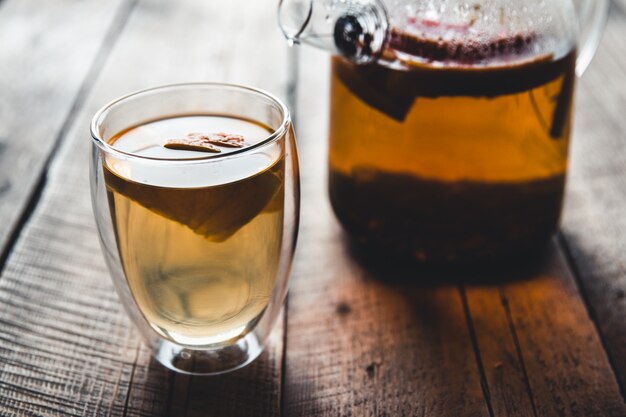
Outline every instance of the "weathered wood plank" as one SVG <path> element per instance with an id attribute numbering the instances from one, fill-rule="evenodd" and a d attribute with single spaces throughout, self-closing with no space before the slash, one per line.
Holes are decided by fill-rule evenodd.
<path id="1" fill-rule="evenodd" d="M 274 17 L 274 8 L 264 4 L 238 0 L 227 5 L 199 0 L 171 1 L 140 0 L 137 5 L 85 103 L 77 113 L 48 172 L 48 182 L 40 201 L 8 260 L 0 282 L 0 321 L 3 325 L 0 346 L 0 415 L 92 415 L 113 416 L 196 415 L 206 403 L 224 415 L 237 415 L 238 410 L 260 410 L 274 416 L 280 399 L 282 348 L 282 327 L 280 323 L 266 352 L 255 364 L 237 373 L 208 380 L 173 375 L 152 360 L 119 305 L 102 260 L 90 207 L 87 158 L 90 142 L 87 127 L 92 114 L 105 102 L 125 92 L 158 84 L 203 80 L 253 83 L 284 96 L 286 84 L 283 41 L 277 31 L 267 31 L 267 22 Z"/>
<path id="2" fill-rule="evenodd" d="M 594 326 L 589 318 L 571 273 L 560 251 L 555 251 L 540 272 L 530 280 L 521 280 L 504 286 L 504 296 L 510 310 L 532 391 L 538 416 L 626 416 L 626 409 L 613 373 Z"/>
<path id="3" fill-rule="evenodd" d="M 0 264 L 4 258 L 5 247 L 21 226 L 19 219 L 27 208 L 30 199 L 42 178 L 48 158 L 65 126 L 64 122 L 82 99 L 97 72 L 93 65 L 98 63 L 107 55 L 107 51 L 117 34 L 112 29 L 121 24 L 128 13 L 129 0 L 118 0 L 103 2 L 95 0 L 81 1 L 62 0 L 51 3 L 28 0 L 4 0 L 0 9 L 0 114 Z"/>
<path id="4" fill-rule="evenodd" d="M 474 285 L 466 287 L 465 293 L 472 324 L 484 369 L 485 377 L 490 396 L 494 416 L 523 416 L 528 417 L 535 416 L 534 408 L 524 365 L 520 357 L 516 337 L 512 331 L 512 325 L 502 301 L 503 294 L 498 285 Z"/>
<path id="5" fill-rule="evenodd" d="M 507 276 L 503 273 L 504 284 L 497 286 L 470 287 L 467 291 L 470 309 L 489 386 L 495 415 L 582 416 L 598 415 L 615 417 L 626 415 L 626 410 L 618 386 L 594 325 L 588 315 L 568 266 L 557 246 L 553 245 L 537 271 Z M 523 410 L 519 409 L 520 404 L 525 404 Z"/>
<path id="6" fill-rule="evenodd" d="M 98 242 L 84 226 L 91 223 L 89 199 L 81 192 L 72 176 L 64 176 L 65 185 L 58 184 L 60 199 L 51 199 L 48 192 L 12 255 L 0 280 L 1 319 L 3 335 L 0 345 L 5 354 L 0 368 L 1 382 L 0 409 L 2 414 L 13 415 L 29 412 L 38 415 L 121 415 L 124 396 L 120 386 L 128 385 L 136 352 L 136 343 L 109 283 L 105 281 L 106 272 L 98 256 Z"/>
<path id="7" fill-rule="evenodd" d="M 192 377 L 189 390 L 185 416 L 192 417 L 203 417 L 208 415 L 224 417 L 255 416 L 280 416 L 281 372 L 283 337 L 283 331 L 274 331 L 270 344 L 272 348 L 263 353 L 258 362 L 235 372 L 216 378 L 206 378 Z"/>
<path id="8" fill-rule="evenodd" d="M 155 359 L 151 358 L 149 350 L 142 344 L 137 346 L 137 356 L 134 362 L 135 368 L 131 375 L 131 379 L 127 385 L 123 387 L 125 398 L 123 405 L 123 415 L 130 417 L 148 417 L 161 415 L 165 415 L 170 405 L 170 397 L 168 393 L 173 383 L 174 374 L 166 369 L 160 364 Z M 122 404 L 121 399 L 118 404 Z"/>
<path id="9" fill-rule="evenodd" d="M 626 31 L 626 3 L 622 1 L 612 5 L 610 19 L 603 42 L 594 62 L 580 82 L 577 107 L 576 130 L 572 152 L 572 163 L 563 228 L 564 243 L 575 264 L 580 284 L 587 300 L 590 312 L 600 331 L 624 393 L 626 386 L 626 333 L 623 328 L 626 321 L 626 264 L 625 253 L 626 219 L 624 212 L 626 205 L 626 147 L 626 119 L 623 112 L 626 107 Z"/>
<path id="10" fill-rule="evenodd" d="M 421 415 L 444 416 L 489 416 L 484 399 L 478 370 L 459 291 L 455 285 L 433 286 L 403 283 L 400 276 L 385 276 L 389 281 L 382 280 L 376 273 L 365 269 L 351 256 L 329 206 L 326 190 L 326 111 L 328 72 L 328 58 L 322 53 L 303 47 L 297 121 L 303 177 L 303 219 L 288 311 L 286 370 L 284 392 L 284 413 L 289 416 L 398 416 Z"/>

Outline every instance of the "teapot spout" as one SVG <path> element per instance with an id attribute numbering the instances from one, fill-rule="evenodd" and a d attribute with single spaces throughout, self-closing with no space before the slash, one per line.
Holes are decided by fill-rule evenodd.
<path id="1" fill-rule="evenodd" d="M 339 54 L 358 64 L 364 64 L 376 61 L 381 55 L 387 43 L 388 31 L 388 23 L 387 12 L 380 0 L 280 0 L 278 11 L 278 19 L 281 30 L 291 45 L 303 43 L 325 50 L 333 54 Z"/>

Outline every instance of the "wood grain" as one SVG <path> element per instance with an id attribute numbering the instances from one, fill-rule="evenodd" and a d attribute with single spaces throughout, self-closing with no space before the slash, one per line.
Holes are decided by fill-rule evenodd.
<path id="1" fill-rule="evenodd" d="M 466 286 L 465 295 L 470 313 L 470 317 L 486 380 L 494 416 L 536 416 L 534 408 L 533 399 L 528 383 L 525 366 L 520 356 L 519 348 L 506 307 L 502 301 L 503 294 L 501 289 L 498 285 Z"/>
<path id="2" fill-rule="evenodd" d="M 127 0 L 100 1 L 94 0 L 82 1 L 60 0 L 53 3 L 28 0 L 5 0 L 0 9 L 0 95 L 0 220 L 0 268 L 5 256 L 6 246 L 19 231 L 20 219 L 27 208 L 31 197 L 38 192 L 38 184 L 44 181 L 44 174 L 49 156 L 66 126 L 66 122 L 84 98 L 84 94 L 92 84 L 98 65 L 117 35 L 111 30 L 123 23 L 131 2 Z"/>
<path id="3" fill-rule="evenodd" d="M 271 349 L 266 350 L 258 361 L 252 365 L 232 373 L 216 378 L 210 378 L 192 377 L 187 395 L 188 400 L 186 416 L 193 417 L 201 417 L 209 415 L 238 417 L 243 416 L 280 416 L 280 408 L 281 382 L 282 372 L 281 368 L 283 349 L 283 336 L 282 327 L 273 333 L 270 343 Z"/>
<path id="4" fill-rule="evenodd" d="M 588 315 L 568 266 L 557 244 L 551 246 L 545 261 L 538 265 L 538 270 L 520 274 L 500 276 L 504 284 L 488 286 L 470 286 L 467 291 L 470 309 L 487 378 L 495 415 L 580 416 L 626 416 L 626 410 L 610 365 L 593 323 Z"/>
<path id="5" fill-rule="evenodd" d="M 590 313 L 599 328 L 624 393 L 626 385 L 626 333 L 623 328 L 626 321 L 626 239 L 626 218 L 623 211 L 626 206 L 626 179 L 624 168 L 626 164 L 626 119 L 624 115 L 626 103 L 626 38 L 623 31 L 626 26 L 626 1 L 612 3 L 610 19 L 600 50 L 590 68 L 580 82 L 576 119 L 576 133 L 573 144 L 571 170 L 563 228 L 564 243 L 574 263 L 581 287 L 588 303 Z"/>
<path id="6" fill-rule="evenodd" d="M 251 3 L 244 0 L 228 3 L 238 13 L 224 13 L 220 3 L 192 0 L 178 2 L 143 0 L 138 2 L 84 104 L 78 110 L 47 173 L 48 181 L 40 201 L 8 259 L 0 281 L 0 320 L 3 326 L 0 341 L 0 415 L 41 415 L 110 416 L 198 415 L 209 410 L 214 415 L 237 415 L 240 410 L 259 410 L 259 415 L 275 415 L 280 398 L 282 347 L 282 327 L 280 323 L 264 356 L 248 368 L 234 374 L 209 380 L 172 375 L 152 360 L 120 307 L 102 260 L 91 213 L 87 165 L 90 143 L 87 127 L 92 114 L 103 104 L 115 97 L 133 90 L 159 84 L 198 80 L 226 81 L 256 84 L 285 95 L 284 57 L 285 47 L 278 31 L 268 31 L 264 23 L 274 18 L 274 8 L 260 2 Z"/>
<path id="7" fill-rule="evenodd" d="M 297 126 L 303 176 L 303 221 L 289 301 L 284 399 L 284 413 L 288 416 L 406 416 L 421 415 L 444 416 L 489 416 L 482 392 L 479 374 L 458 288 L 454 285 L 433 286 L 408 283 L 400 270 L 397 274 L 368 270 L 353 258 L 330 208 L 326 194 L 326 112 L 321 110 L 327 108 L 328 58 L 322 53 L 302 48 L 302 55 Z"/>
<path id="8" fill-rule="evenodd" d="M 626 416 L 626 409 L 613 373 L 594 326 L 589 318 L 569 268 L 561 252 L 555 249 L 541 269 L 531 280 L 521 280 L 504 286 L 504 300 L 510 310 L 532 391 L 538 416 Z"/>

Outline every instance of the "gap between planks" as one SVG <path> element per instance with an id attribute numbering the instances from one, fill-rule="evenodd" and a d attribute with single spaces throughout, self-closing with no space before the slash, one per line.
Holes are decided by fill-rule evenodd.
<path id="1" fill-rule="evenodd" d="M 477 366 L 480 376 L 480 382 L 488 412 L 489 412 L 490 417 L 495 417 L 490 393 L 483 362 L 481 357 L 475 329 L 470 312 L 466 291 L 464 286 L 460 285 L 458 289 L 460 295 L 467 324 L 472 347 L 474 351 Z"/>

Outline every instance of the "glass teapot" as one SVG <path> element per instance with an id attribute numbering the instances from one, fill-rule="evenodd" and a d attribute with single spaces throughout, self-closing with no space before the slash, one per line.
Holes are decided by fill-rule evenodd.
<path id="1" fill-rule="evenodd" d="M 329 189 L 332 206 L 341 223 L 358 245 L 381 253 L 435 263 L 481 263 L 525 256 L 543 248 L 558 227 L 564 194 L 572 120 L 575 78 L 584 72 L 597 48 L 608 11 L 608 0 L 539 0 L 533 3 L 514 0 L 281 0 L 279 7 L 279 23 L 289 42 L 313 45 L 332 52 L 329 133 Z"/>

